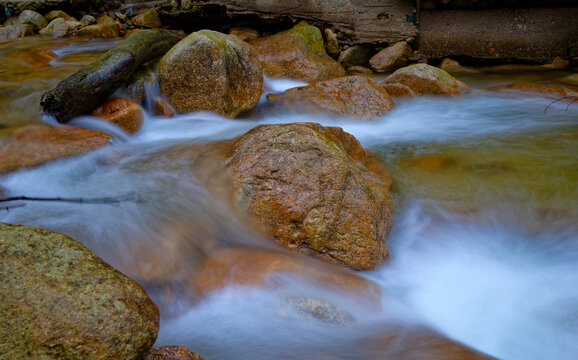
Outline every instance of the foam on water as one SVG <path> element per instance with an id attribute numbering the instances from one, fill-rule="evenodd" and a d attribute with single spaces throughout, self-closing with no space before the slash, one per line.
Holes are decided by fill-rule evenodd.
<path id="1" fill-rule="evenodd" d="M 375 314 L 305 281 L 290 278 L 282 288 L 262 290 L 231 286 L 194 305 L 185 302 L 178 317 L 163 316 L 158 344 L 183 344 L 211 359 L 236 359 L 242 354 L 257 359 L 356 359 L 363 358 L 362 342 L 374 334 L 376 328 L 404 320 L 410 327 L 415 323 L 434 328 L 475 348 L 504 359 L 573 360 L 578 352 L 578 262 L 578 231 L 572 222 L 553 223 L 538 229 L 531 226 L 531 220 L 508 222 L 508 218 L 539 214 L 534 208 L 523 212 L 512 203 L 510 207 L 482 209 L 492 216 L 458 220 L 433 206 L 431 199 L 412 198 L 400 204 L 390 242 L 391 262 L 365 276 L 377 282 L 384 292 L 384 312 Z M 140 166 L 138 161 L 171 144 L 232 138 L 259 124 L 310 121 L 342 127 L 370 147 L 396 143 L 463 141 L 498 134 L 506 136 L 534 129 L 549 130 L 577 124 L 576 108 L 556 103 L 544 114 L 549 100 L 484 93 L 479 93 L 460 98 L 423 97 L 401 102 L 381 119 L 364 122 L 321 114 L 275 113 L 234 121 L 209 113 L 189 113 L 166 119 L 147 115 L 143 129 L 123 142 L 79 157 L 58 161 L 0 178 L 0 184 L 6 195 L 88 198 L 118 196 L 135 192 L 141 199 L 113 205 L 46 203 L 28 203 L 23 207 L 0 211 L 0 221 L 39 226 L 66 233 L 81 241 L 111 264 L 145 283 L 148 275 L 140 273 L 143 263 L 132 264 L 130 260 L 148 254 L 172 263 L 175 274 L 190 260 L 182 253 L 194 255 L 204 249 L 168 249 L 166 240 L 174 234 L 217 239 L 231 243 L 264 246 L 260 237 L 198 182 L 186 166 L 166 162 L 152 168 Z M 284 310 L 282 300 L 287 295 L 312 296 L 326 299 L 347 309 L 358 320 L 353 324 L 337 326 L 304 319 L 292 310 Z M 296 85 L 271 82 L 282 88 Z M 158 300 L 155 288 L 146 289 Z"/>

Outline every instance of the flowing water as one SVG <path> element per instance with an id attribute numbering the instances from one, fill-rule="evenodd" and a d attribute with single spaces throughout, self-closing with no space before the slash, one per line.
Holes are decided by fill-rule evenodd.
<path id="1" fill-rule="evenodd" d="M 578 105 L 557 103 L 545 110 L 552 100 L 527 95 L 494 93 L 483 88 L 525 78 L 533 82 L 565 75 L 561 71 L 541 74 L 477 75 L 466 79 L 475 89 L 462 98 L 422 97 L 398 101 L 395 109 L 376 121 L 359 121 L 320 114 L 288 113 L 266 107 L 241 121 L 226 119 L 210 113 L 183 114 L 169 120 L 147 115 L 143 129 L 134 136 L 116 138 L 109 147 L 76 158 L 61 160 L 0 178 L 4 196 L 91 198 L 130 195 L 129 201 L 109 204 L 22 203 L 0 211 L 0 221 L 38 226 L 68 234 L 80 241 L 112 265 L 139 281 L 161 307 L 162 319 L 157 345 L 185 345 L 209 359 L 234 359 L 244 356 L 259 359 L 332 359 L 401 358 L 395 347 L 411 347 L 411 329 L 425 326 L 490 355 L 503 359 L 578 360 L 578 185 Z M 205 188 L 186 159 L 167 158 L 165 148 L 234 137 L 260 124 L 306 121 L 341 127 L 379 155 L 394 179 L 395 219 L 388 245 L 392 259 L 377 270 L 360 274 L 378 284 L 382 292 L 381 312 L 319 285 L 306 277 L 280 274 L 275 287 L 230 286 L 199 300 L 184 296 L 186 284 L 200 262 L 215 246 L 273 247 L 242 216 L 229 209 L 222 198 Z M 46 90 L 114 43 L 104 42 L 29 41 L 13 46 L 0 42 L 0 54 L 4 59 L 15 49 L 38 47 L 54 50 L 58 57 L 41 68 L 5 68 L 0 88 L 1 117 L 22 119 L 40 113 L 34 101 Z M 351 320 L 339 325 L 304 316 L 283 299 L 298 297 L 316 297 L 347 311 Z M 369 354 L 372 341 L 394 328 L 396 344 Z M 296 85 L 293 81 L 267 81 L 266 90 L 275 92 Z"/>

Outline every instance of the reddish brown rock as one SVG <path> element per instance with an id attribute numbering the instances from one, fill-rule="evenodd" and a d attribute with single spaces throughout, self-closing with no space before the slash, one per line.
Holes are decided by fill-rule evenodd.
<path id="1" fill-rule="evenodd" d="M 204 358 L 197 354 L 192 352 L 185 347 L 181 346 L 164 346 L 157 348 L 153 349 L 145 359 L 146 360 L 204 360 Z"/>
<path id="2" fill-rule="evenodd" d="M 333 59 L 326 54 L 320 29 L 302 22 L 291 29 L 268 37 L 258 39 L 251 42 L 258 52 L 265 74 L 270 77 L 277 78 L 288 78 L 310 82 L 320 81 L 342 76 L 345 74 L 343 67 Z"/>
<path id="3" fill-rule="evenodd" d="M 211 292 L 219 290 L 228 285 L 239 285 L 257 287 L 274 287 L 279 286 L 273 281 L 267 281 L 276 273 L 291 274 L 301 277 L 324 288 L 341 293 L 345 296 L 350 297 L 352 301 L 375 311 L 381 311 L 381 291 L 376 284 L 346 269 L 311 259 L 295 253 L 270 249 L 248 248 L 227 248 L 214 253 L 198 268 L 193 277 L 192 284 L 198 295 L 203 296 Z"/>
<path id="4" fill-rule="evenodd" d="M 371 152 L 364 150 L 356 139 L 339 128 L 310 123 L 259 126 L 233 141 L 227 153 L 226 163 L 233 175 L 237 206 L 247 211 L 260 225 L 264 232 L 289 249 L 312 254 L 329 261 L 364 270 L 375 268 L 387 257 L 385 239 L 391 227 L 391 200 L 389 191 L 391 182 L 385 170 Z"/>
<path id="5" fill-rule="evenodd" d="M 76 155 L 100 148 L 107 144 L 112 136 L 100 132 L 68 126 L 29 125 L 20 127 L 4 129 L 0 133 L 0 173 L 14 171 L 21 168 L 35 166 L 53 160 Z"/>
<path id="6" fill-rule="evenodd" d="M 293 88 L 288 90 L 275 100 L 282 103 L 288 108 L 297 108 L 311 110 L 318 110 L 329 111 L 343 116 L 364 119 L 377 118 L 382 116 L 394 107 L 394 104 L 387 92 L 374 80 L 367 77 L 359 76 L 348 76 L 317 82 L 309 86 Z"/>
<path id="7" fill-rule="evenodd" d="M 375 71 L 391 71 L 407 65 L 409 56 L 412 52 L 411 48 L 404 40 L 386 48 L 375 55 L 369 60 L 370 67 Z"/>
<path id="8" fill-rule="evenodd" d="M 258 38 L 261 36 L 260 32 L 256 30 L 250 28 L 242 27 L 235 27 L 230 29 L 228 33 L 232 35 L 238 36 L 241 40 L 248 42 L 249 42 Z"/>
<path id="9" fill-rule="evenodd" d="M 498 91 L 513 92 L 525 92 L 540 96 L 542 96 L 553 99 L 557 99 L 568 98 L 568 100 L 574 99 L 578 98 L 578 89 L 574 89 L 569 86 L 552 85 L 532 84 L 518 83 L 514 83 L 505 86 L 492 88 L 492 90 Z"/>
<path id="10" fill-rule="evenodd" d="M 369 359 L 396 359 L 419 360 L 425 359 L 430 360 L 494 360 L 497 359 L 481 353 L 462 344 L 452 340 L 433 330 L 421 326 L 397 324 L 392 325 L 375 330 L 375 335 L 371 338 L 363 341 L 358 347 L 367 350 L 367 355 L 360 358 Z"/>
<path id="11" fill-rule="evenodd" d="M 444 58 L 446 59 L 443 59 L 439 66 L 439 68 L 443 70 L 453 74 L 470 73 L 479 73 L 479 71 L 461 66 L 462 65 L 458 62 L 454 60 L 449 58 Z"/>
<path id="12" fill-rule="evenodd" d="M 391 97 L 397 97 L 414 96 L 416 95 L 414 91 L 408 86 L 404 84 L 400 83 L 390 83 L 382 82 L 381 85 Z"/>
<path id="13" fill-rule="evenodd" d="M 114 23 L 101 23 L 84 27 L 78 30 L 76 34 L 78 36 L 84 37 L 99 38 L 114 38 L 119 37 L 119 30 L 116 24 Z"/>
<path id="14" fill-rule="evenodd" d="M 436 95 L 446 95 L 457 96 L 462 94 L 462 92 L 468 89 L 468 85 L 456 79 L 444 70 L 425 64 L 415 64 L 399 69 L 385 79 L 382 83 L 383 85 L 399 83 L 408 87 L 416 94 L 421 95 L 431 94 Z"/>
<path id="15" fill-rule="evenodd" d="M 154 100 L 153 111 L 154 115 L 164 117 L 168 117 L 168 118 L 172 117 L 176 115 L 176 111 L 166 100 L 159 98 L 158 98 Z"/>
<path id="16" fill-rule="evenodd" d="M 261 65 L 257 54 L 253 47 L 236 37 L 209 30 L 201 30 L 186 37 L 165 54 L 159 62 L 158 71 L 158 79 L 161 92 L 179 112 L 187 112 L 203 110 L 213 111 L 228 117 L 234 117 L 243 112 L 249 111 L 257 105 L 261 95 L 263 78 Z"/>
<path id="17" fill-rule="evenodd" d="M 143 110 L 139 105 L 128 99 L 122 98 L 110 98 L 103 103 L 91 112 L 92 116 L 98 117 L 103 119 L 118 126 L 130 134 L 137 132 L 142 126 L 144 119 L 144 114 Z"/>

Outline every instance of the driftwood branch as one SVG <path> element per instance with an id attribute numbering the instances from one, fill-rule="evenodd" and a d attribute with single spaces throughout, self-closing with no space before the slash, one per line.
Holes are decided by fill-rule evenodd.
<path id="1" fill-rule="evenodd" d="M 163 55 L 174 45 L 182 39 L 184 35 L 175 31 L 157 29 L 136 32 L 110 50 L 101 57 L 82 69 L 60 82 L 57 86 L 44 94 L 41 100 L 41 105 L 44 111 L 53 115 L 60 122 L 66 122 L 75 117 L 89 112 L 111 95 L 127 81 L 138 66 L 159 56 Z"/>

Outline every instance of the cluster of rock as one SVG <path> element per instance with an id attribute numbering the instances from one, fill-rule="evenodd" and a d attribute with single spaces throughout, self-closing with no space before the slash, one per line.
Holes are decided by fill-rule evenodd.
<path id="1" fill-rule="evenodd" d="M 210 255 L 189 282 L 195 296 L 202 296 L 225 286 L 225 280 L 241 285 L 266 286 L 263 279 L 270 274 L 287 272 L 322 283 L 336 293 L 381 312 L 380 292 L 377 285 L 344 268 L 372 270 L 388 258 L 386 241 L 392 222 L 391 178 L 374 154 L 363 148 L 353 136 L 338 128 L 309 123 L 259 126 L 234 139 L 204 145 L 169 149 L 170 156 L 181 156 L 192 163 L 200 157 L 208 167 L 217 168 L 229 186 L 231 206 L 247 214 L 261 231 L 276 243 L 292 251 L 241 249 L 223 249 Z M 326 45 L 319 28 L 301 22 L 291 29 L 264 38 L 252 30 L 232 29 L 230 35 L 208 30 L 196 31 L 180 41 L 157 61 L 158 80 L 164 100 L 158 100 L 155 106 L 161 114 L 207 110 L 232 118 L 255 109 L 262 95 L 263 75 L 306 81 L 311 84 L 270 96 L 270 104 L 287 108 L 304 107 L 351 118 L 369 119 L 382 117 L 395 106 L 392 97 L 432 94 L 458 96 L 469 87 L 441 69 L 422 63 L 413 64 L 411 47 L 405 42 L 398 42 L 376 54 L 354 47 L 341 50 L 333 44 Z M 159 360 L 168 358 L 201 359 L 184 348 L 170 347 L 150 351 L 158 330 L 158 309 L 139 285 L 106 264 L 70 238 L 44 230 L 0 224 L 0 244 L 2 280 L 0 291 L 11 289 L 1 296 L 0 311 L 9 315 L 24 302 L 26 309 L 0 327 L 0 350 L 9 346 L 15 359 L 22 356 L 62 358 L 110 358 Z M 68 126 L 28 125 L 0 134 L 0 174 L 105 146 L 110 138 L 107 134 Z M 90 25 L 75 20 L 62 12 L 28 15 L 39 23 L 35 26 L 20 13 L 21 23 L 7 26 L 23 26 L 53 37 L 86 34 L 91 28 L 102 37 L 120 35 L 119 31 L 134 26 L 153 28 L 163 26 L 154 8 L 130 19 L 119 13 Z M 115 124 L 132 135 L 143 125 L 143 109 L 137 104 L 141 99 L 109 98 L 107 94 L 100 99 L 101 105 L 86 112 Z M 354 321 L 347 311 L 315 298 L 290 298 L 285 303 L 302 314 L 334 324 Z M 487 358 L 432 331 L 420 329 L 415 336 L 440 345 L 422 352 L 445 358 L 458 354 L 473 359 Z M 362 65 L 373 71 L 395 71 L 380 83 L 368 76 L 347 74 L 346 67 L 363 73 Z M 306 260 L 294 252 L 305 253 L 342 267 Z M 98 70 L 101 59 L 89 66 L 90 72 Z M 66 104 L 58 103 L 59 111 L 67 113 Z M 118 81 L 118 87 L 137 80 Z M 103 59 L 114 59 L 115 53 L 108 53 Z M 72 94 L 77 83 L 69 82 Z M 327 39 L 335 39 L 330 32 L 325 32 Z M 206 178 L 208 188 L 215 178 Z M 389 344 L 377 336 L 375 342 Z M 41 261 L 50 257 L 50 264 Z"/>
<path id="2" fill-rule="evenodd" d="M 157 28 L 164 27 L 155 8 L 130 18 L 121 12 L 116 12 L 110 15 L 106 13 L 100 15 L 96 14 L 92 15 L 88 14 L 83 15 L 79 20 L 61 10 L 51 10 L 44 15 L 32 10 L 24 10 L 16 16 L 9 17 L 0 28 L 0 39 L 11 39 L 39 34 L 46 37 L 55 38 L 61 38 L 71 36 L 98 38 L 117 38 L 133 32 L 138 29 Z"/>

